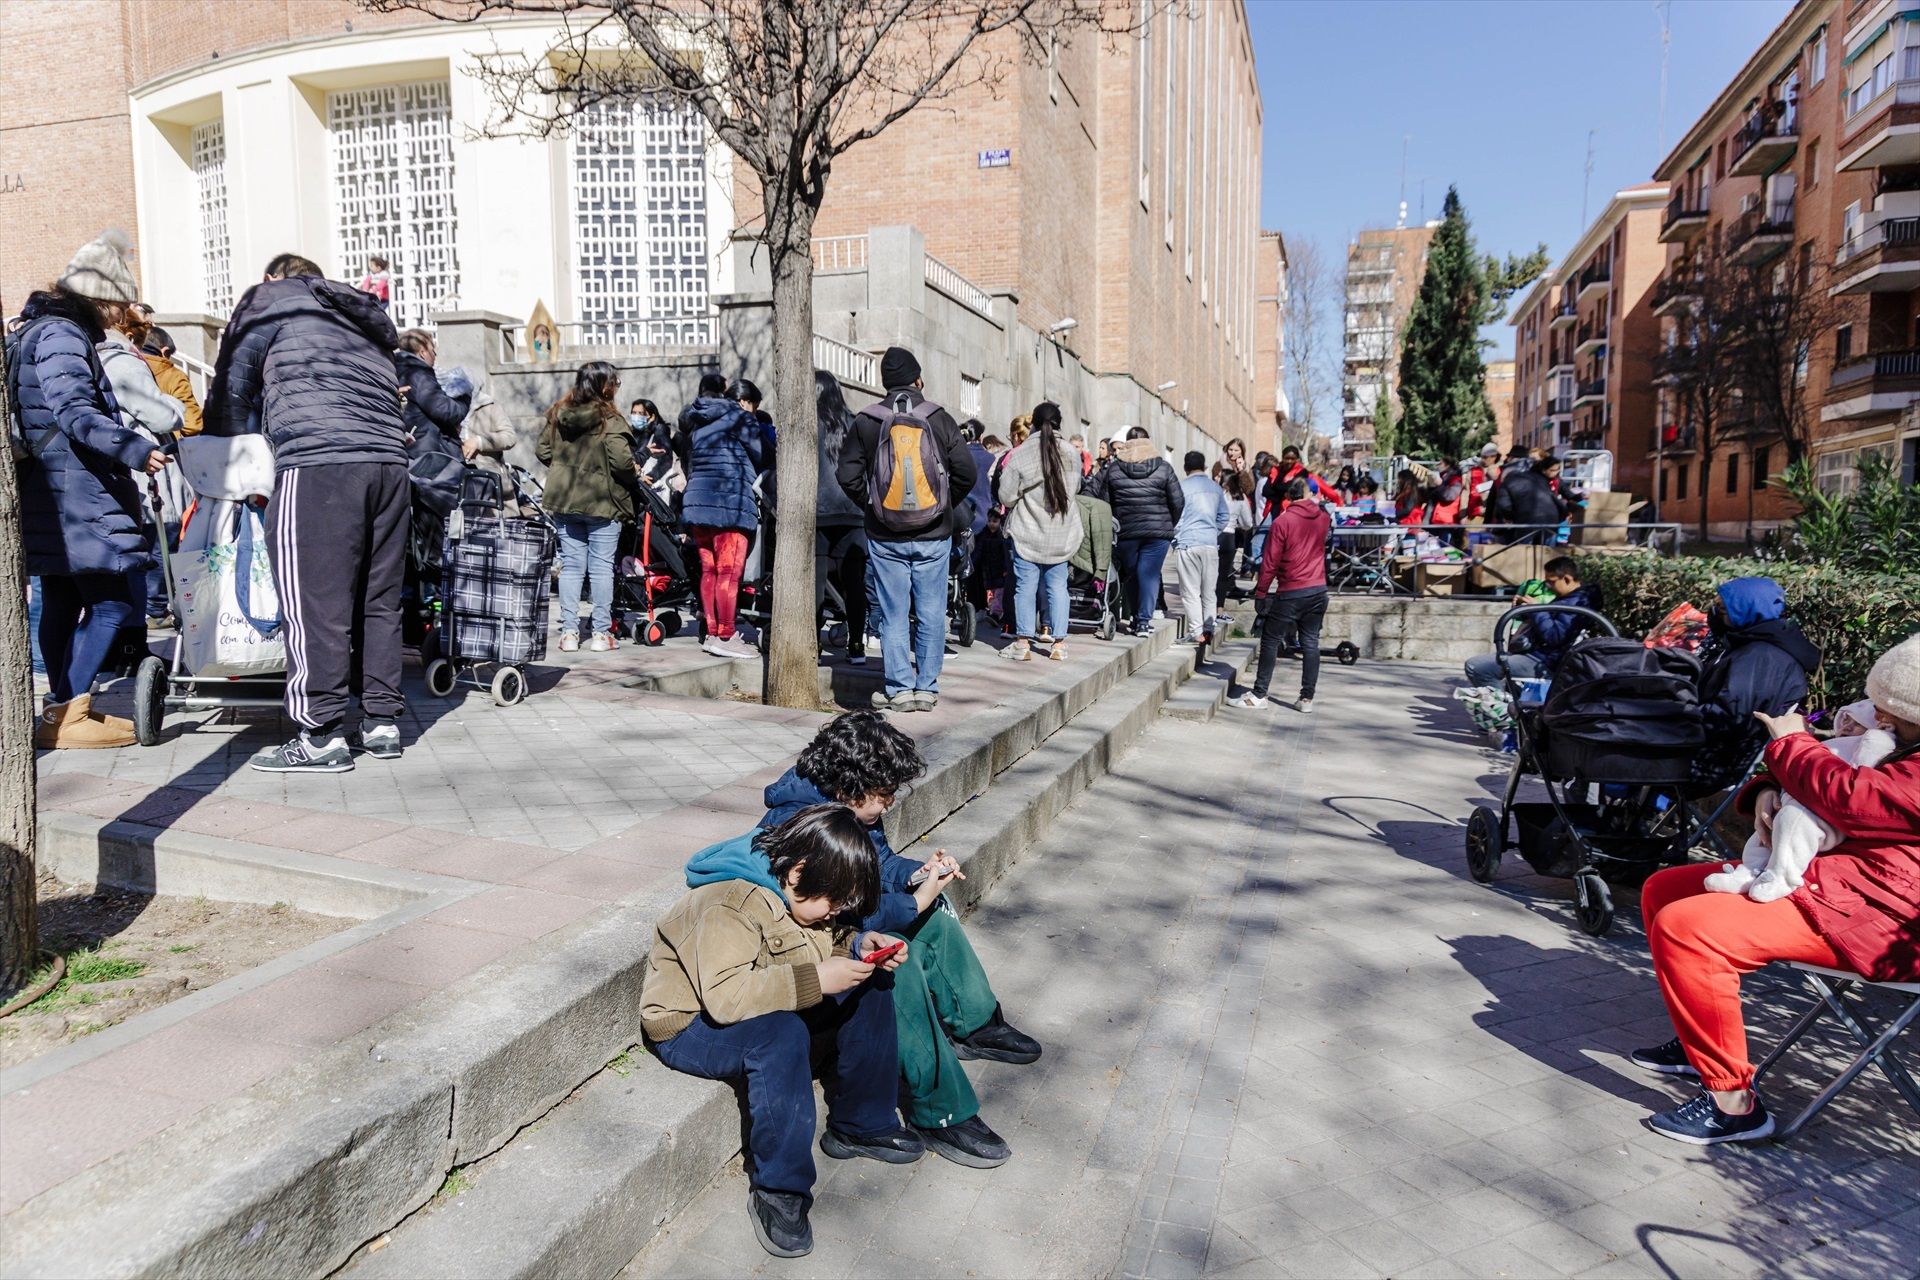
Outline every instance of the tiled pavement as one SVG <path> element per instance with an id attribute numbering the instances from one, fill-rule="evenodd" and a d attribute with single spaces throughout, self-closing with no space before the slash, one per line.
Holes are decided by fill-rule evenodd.
<path id="1" fill-rule="evenodd" d="M 739 1172 L 720 1178 L 628 1269 L 627 1276 L 876 1275 L 1871 1277 L 1920 1275 L 1920 1130 L 1883 1078 L 1868 1075 L 1791 1145 L 1702 1151 L 1653 1136 L 1639 1121 L 1683 1091 L 1631 1068 L 1623 1050 L 1668 1035 L 1629 901 L 1612 938 L 1589 940 L 1571 925 L 1567 886 L 1509 868 L 1492 889 L 1465 878 L 1460 822 L 1470 802 L 1494 795 L 1505 765 L 1478 745 L 1447 695 L 1446 669 L 1368 663 L 1330 672 L 1310 720 L 1281 707 L 1198 725 L 1164 720 L 998 885 L 968 926 L 1011 1016 L 1047 1042 L 1034 1067 L 970 1064 L 987 1116 L 1017 1152 L 1003 1169 L 977 1172 L 931 1158 L 907 1168 L 822 1160 L 814 1255 L 794 1263 L 768 1260 L 750 1235 Z M 1791 984 L 1764 974 L 1747 984 L 1756 1040 L 1765 1044 L 1807 997 Z M 1832 1072 L 1840 1042 L 1826 1038 L 1774 1083 L 1776 1101 L 1795 1105 Z"/>

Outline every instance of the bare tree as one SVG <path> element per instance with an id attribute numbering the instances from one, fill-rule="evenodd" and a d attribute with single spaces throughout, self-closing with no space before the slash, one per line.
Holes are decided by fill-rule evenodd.
<path id="1" fill-rule="evenodd" d="M 1704 246 L 1693 260 L 1680 262 L 1669 268 L 1670 288 L 1683 288 L 1686 301 L 1678 314 L 1670 344 L 1654 360 L 1655 379 L 1670 387 L 1680 411 L 1679 453 L 1691 447 L 1699 458 L 1699 538 L 1708 539 L 1711 466 L 1732 424 L 1748 420 L 1740 387 L 1743 374 L 1738 333 L 1734 323 L 1745 287 L 1742 277 L 1746 269 L 1707 253 Z"/>
<path id="2" fill-rule="evenodd" d="M 23 560 L 17 470 L 10 460 L 0 461 L 0 895 L 5 915 L 0 921 L 0 1000 L 23 988 L 30 979 L 38 953 L 35 847 L 36 780 L 33 745 L 34 700 L 26 604 L 27 582 Z M 0 421 L 11 413 L 4 387 L 0 385 Z"/>
<path id="3" fill-rule="evenodd" d="M 1304 238 L 1288 239 L 1287 299 L 1285 317 L 1286 374 L 1291 385 L 1289 395 L 1292 420 L 1311 431 L 1325 428 L 1322 415 L 1335 409 L 1339 402 L 1340 361 L 1336 358 L 1339 342 L 1329 334 L 1329 323 L 1339 318 L 1338 300 L 1334 292 L 1340 286 L 1317 244 Z"/>
<path id="4" fill-rule="evenodd" d="M 1769 265 L 1747 268 L 1734 274 L 1729 311 L 1730 326 L 1737 338 L 1734 349 L 1739 385 L 1758 431 L 1777 434 L 1785 446 L 1787 464 L 1798 462 L 1809 452 L 1813 426 L 1813 402 L 1809 394 L 1808 358 L 1816 341 L 1830 332 L 1845 318 L 1846 306 L 1829 295 L 1829 271 L 1815 264 L 1808 244 L 1791 261 L 1783 256 Z"/>
<path id="5" fill-rule="evenodd" d="M 779 706 L 817 706 L 813 568 L 817 463 L 812 346 L 812 233 L 835 159 L 877 136 L 914 109 L 971 90 L 995 93 L 1022 60 L 1040 60 L 1074 35 L 1130 33 L 1151 10 L 1123 0 L 596 0 L 362 0 L 375 11 L 414 10 L 461 22 L 536 14 L 565 20 L 545 57 L 484 59 L 477 71 L 503 112 L 490 126 L 503 132 L 547 134 L 596 104 L 667 93 L 696 108 L 758 195 L 760 211 L 750 231 L 767 253 L 773 296 L 773 404 L 781 423 L 773 607 L 765 697 Z"/>

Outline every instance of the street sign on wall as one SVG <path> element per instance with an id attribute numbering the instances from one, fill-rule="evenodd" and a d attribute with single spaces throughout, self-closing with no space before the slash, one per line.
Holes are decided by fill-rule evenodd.
<path id="1" fill-rule="evenodd" d="M 1004 167 L 1010 167 L 1011 161 L 1011 148 L 983 150 L 978 152 L 978 167 L 982 169 Z"/>

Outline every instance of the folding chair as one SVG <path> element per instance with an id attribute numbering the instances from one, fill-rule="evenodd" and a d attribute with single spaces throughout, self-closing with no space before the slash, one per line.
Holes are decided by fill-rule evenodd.
<path id="1" fill-rule="evenodd" d="M 1797 962 L 1785 962 L 1803 973 L 1820 998 L 1796 1021 L 1783 1040 L 1756 1066 L 1755 1082 L 1826 1012 L 1831 1011 L 1863 1046 L 1861 1053 L 1793 1120 L 1775 1131 L 1774 1141 L 1784 1141 L 1792 1137 L 1870 1065 L 1878 1065 L 1916 1113 L 1920 1113 L 1920 1088 L 1893 1055 L 1894 1042 L 1920 1015 L 1920 982 L 1871 982 L 1854 973 Z M 1894 993 L 1906 1001 L 1892 1019 L 1875 1036 L 1845 1006 L 1839 992 L 1851 985 Z"/>

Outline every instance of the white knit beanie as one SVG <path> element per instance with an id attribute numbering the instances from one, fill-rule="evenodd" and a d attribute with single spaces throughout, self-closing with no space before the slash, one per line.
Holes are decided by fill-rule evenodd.
<path id="1" fill-rule="evenodd" d="M 1920 723 L 1920 634 L 1916 634 L 1890 649 L 1875 662 L 1866 679 L 1866 690 L 1874 705 L 1881 711 L 1909 723 Z"/>
<path id="2" fill-rule="evenodd" d="M 94 301 L 128 303 L 138 300 L 139 287 L 129 262 L 133 246 L 123 231 L 109 230 L 84 246 L 75 254 L 57 283 Z"/>

